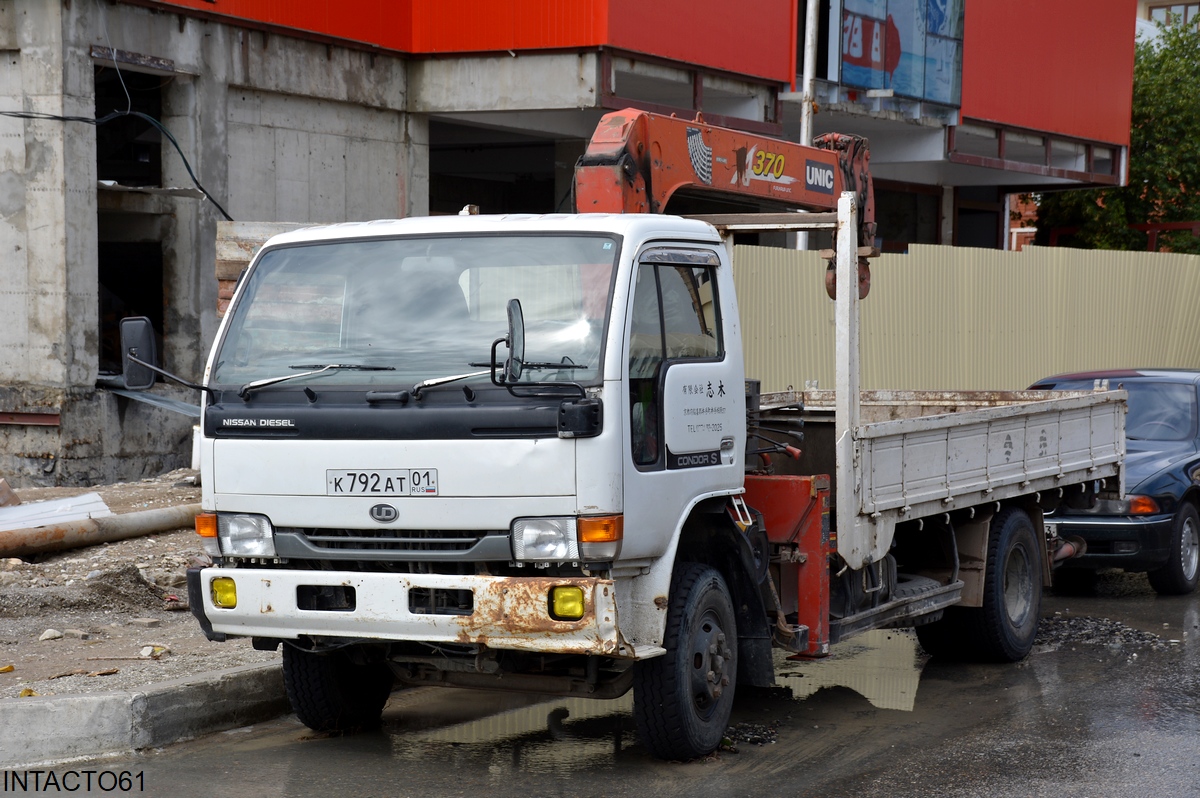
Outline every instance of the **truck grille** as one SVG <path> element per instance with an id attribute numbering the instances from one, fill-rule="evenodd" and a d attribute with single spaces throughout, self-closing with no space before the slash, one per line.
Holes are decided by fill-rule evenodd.
<path id="1" fill-rule="evenodd" d="M 314 547 L 329 550 L 383 551 L 406 552 L 431 551 L 467 551 L 489 534 L 506 534 L 502 532 L 475 531 L 405 530 L 383 529 L 379 530 L 297 529 L 298 533 Z"/>

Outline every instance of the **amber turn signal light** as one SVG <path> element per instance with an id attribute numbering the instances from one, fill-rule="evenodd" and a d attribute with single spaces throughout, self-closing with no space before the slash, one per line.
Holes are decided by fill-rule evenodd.
<path id="1" fill-rule="evenodd" d="M 1149 496 L 1135 495 L 1129 496 L 1129 512 L 1133 515 L 1143 515 L 1152 514 L 1160 512 L 1160 508 L 1155 500 Z"/>
<path id="2" fill-rule="evenodd" d="M 619 554 L 623 537 L 623 515 L 609 516 L 580 517 L 577 522 L 577 532 L 580 556 L 586 562 L 597 563 L 615 560 Z"/>
<path id="3" fill-rule="evenodd" d="M 195 530 L 199 536 L 207 538 L 217 538 L 218 534 L 217 517 L 215 513 L 200 513 L 196 515 L 194 522 Z"/>
<path id="4" fill-rule="evenodd" d="M 603 543 L 619 541 L 623 539 L 623 516 L 605 516 L 603 517 L 579 517 L 578 522 L 578 538 L 580 543 Z"/>

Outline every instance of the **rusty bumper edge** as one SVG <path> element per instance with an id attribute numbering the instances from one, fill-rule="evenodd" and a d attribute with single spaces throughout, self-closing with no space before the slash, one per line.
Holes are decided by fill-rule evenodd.
<path id="1" fill-rule="evenodd" d="M 216 633 L 294 639 L 302 635 L 368 639 L 483 645 L 489 648 L 537 652 L 632 657 L 636 654 L 619 634 L 615 586 L 613 580 L 579 577 L 506 577 L 375 573 L 239 568 L 210 568 L 200 571 L 197 588 L 205 616 Z M 408 595 L 415 590 L 462 590 L 471 592 L 473 609 L 470 615 L 443 615 L 412 611 Z M 351 611 L 300 610 L 297 605 L 297 589 L 301 586 L 354 587 L 357 604 Z M 576 621 L 558 620 L 550 615 L 549 595 L 552 587 L 575 586 L 584 591 L 584 615 Z M 234 578 L 237 588 L 237 607 L 230 609 L 213 606 L 210 583 L 215 576 Z"/>

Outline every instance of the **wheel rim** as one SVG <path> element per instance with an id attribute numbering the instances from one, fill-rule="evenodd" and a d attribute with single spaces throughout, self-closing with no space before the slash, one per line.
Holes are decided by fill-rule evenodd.
<path id="1" fill-rule="evenodd" d="M 1197 529 L 1195 519 L 1191 517 L 1186 517 L 1182 531 L 1181 550 L 1181 562 L 1183 574 L 1186 580 L 1190 582 L 1196 578 L 1198 566 L 1200 566 L 1200 533 Z"/>
<path id="2" fill-rule="evenodd" d="M 1019 627 L 1023 624 L 1031 611 L 1033 591 L 1032 584 L 1032 570 L 1028 555 L 1024 547 L 1016 547 L 1010 553 L 1005 564 L 1003 590 L 1005 611 L 1013 624 Z"/>
<path id="3" fill-rule="evenodd" d="M 732 654 L 718 614 L 710 609 L 698 620 L 690 651 L 690 683 L 693 707 L 699 717 L 707 717 L 713 713 L 730 681 L 729 677 Z"/>

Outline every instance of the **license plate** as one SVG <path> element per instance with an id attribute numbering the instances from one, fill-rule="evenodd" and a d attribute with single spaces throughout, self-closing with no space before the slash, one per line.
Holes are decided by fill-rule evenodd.
<path id="1" fill-rule="evenodd" d="M 355 495 L 392 497 L 399 496 L 438 496 L 437 469 L 386 469 L 384 470 L 327 470 L 327 495 Z"/>
<path id="2" fill-rule="evenodd" d="M 1058 535 L 1058 522 L 1044 521 L 1044 528 L 1047 536 L 1054 537 Z"/>

